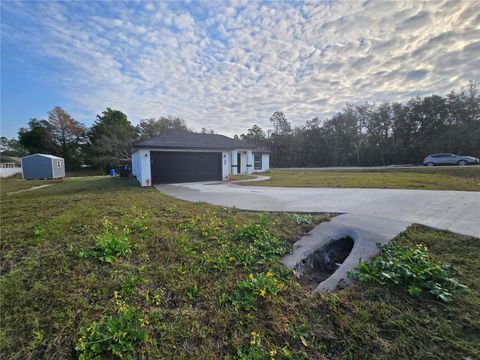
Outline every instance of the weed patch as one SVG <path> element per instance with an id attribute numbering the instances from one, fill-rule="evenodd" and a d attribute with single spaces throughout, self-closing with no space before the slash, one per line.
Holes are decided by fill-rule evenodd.
<path id="1" fill-rule="evenodd" d="M 422 244 L 417 244 L 414 248 L 409 246 L 399 244 L 392 242 L 379 246 L 382 252 L 371 261 L 367 262 L 361 260 L 358 269 L 350 273 L 351 278 L 364 282 L 372 281 L 382 284 L 393 284 L 405 288 L 411 296 L 417 296 L 425 291 L 436 298 L 446 302 L 452 301 L 452 297 L 454 293 L 465 289 L 467 287 L 459 283 L 456 279 L 451 277 L 449 273 L 450 266 L 438 264 L 431 256 L 426 246 Z"/>
<path id="2" fill-rule="evenodd" d="M 120 229 L 105 218 L 102 224 L 103 228 L 102 233 L 95 237 L 95 247 L 91 253 L 92 256 L 106 263 L 112 263 L 119 257 L 131 253 L 135 246 L 129 241 L 128 236 L 130 232 L 127 227 Z"/>
<path id="3" fill-rule="evenodd" d="M 250 274 L 248 278 L 239 283 L 231 299 L 232 304 L 239 310 L 250 311 L 255 310 L 261 301 L 275 301 L 277 297 L 286 287 L 287 283 L 278 278 L 274 273 L 268 271 L 268 272 L 255 275 Z"/>
<path id="4" fill-rule="evenodd" d="M 108 356 L 114 356 L 121 359 L 134 359 L 134 354 L 139 344 L 147 339 L 147 334 L 144 328 L 145 321 L 140 310 L 136 309 L 131 306 L 126 304 L 116 292 L 115 295 L 115 305 L 117 314 L 103 317 L 80 330 L 81 337 L 74 348 L 78 351 L 80 360 L 95 359 L 99 359 Z"/>

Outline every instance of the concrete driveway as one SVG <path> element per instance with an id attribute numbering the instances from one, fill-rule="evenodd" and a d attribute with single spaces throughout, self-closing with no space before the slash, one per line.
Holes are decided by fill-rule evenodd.
<path id="1" fill-rule="evenodd" d="M 157 189 L 169 195 L 192 202 L 201 201 L 222 206 L 235 207 L 246 210 L 288 211 L 305 212 L 337 212 L 373 216 L 401 221 L 408 223 L 418 223 L 467 235 L 480 237 L 480 192 L 413 190 L 381 189 L 342 189 L 320 188 L 291 188 L 257 187 L 228 184 L 189 183 L 172 185 L 156 185 Z"/>

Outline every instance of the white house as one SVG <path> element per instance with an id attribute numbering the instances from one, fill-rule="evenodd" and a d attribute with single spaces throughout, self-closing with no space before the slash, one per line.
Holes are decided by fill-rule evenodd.
<path id="1" fill-rule="evenodd" d="M 132 172 L 143 187 L 156 184 L 224 180 L 233 174 L 248 174 L 269 170 L 269 151 L 243 141 L 230 138 L 222 135 L 212 134 L 195 133 L 182 130 L 171 130 L 163 134 L 146 140 L 139 141 L 133 145 L 132 158 Z"/>

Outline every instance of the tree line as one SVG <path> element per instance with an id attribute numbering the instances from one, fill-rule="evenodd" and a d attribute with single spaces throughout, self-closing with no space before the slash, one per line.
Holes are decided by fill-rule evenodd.
<path id="1" fill-rule="evenodd" d="M 452 91 L 445 96 L 432 95 L 421 98 L 416 96 L 405 103 L 393 102 L 385 102 L 378 104 L 367 103 L 359 105 L 348 104 L 342 109 L 331 117 L 322 121 L 317 117 L 307 121 L 303 126 L 294 128 L 282 112 L 275 112 L 270 119 L 272 130 L 265 131 L 256 124 L 245 133 L 237 137 L 269 148 L 272 152 L 270 160 L 272 167 L 356 166 L 367 166 L 397 164 L 419 164 L 428 154 L 448 152 L 480 157 L 480 98 L 478 90 L 478 83 L 471 82 L 467 88 Z"/>
<path id="2" fill-rule="evenodd" d="M 398 102 L 374 104 L 367 103 L 359 105 L 348 104 L 333 116 L 322 121 L 317 117 L 307 121 L 303 126 L 293 127 L 284 113 L 277 111 L 270 117 L 271 129 L 265 130 L 255 124 L 245 133 L 234 137 L 268 148 L 272 151 L 270 162 L 272 167 L 355 166 L 420 163 L 425 156 L 432 153 L 449 152 L 480 157 L 480 97 L 477 83 L 471 82 L 467 88 L 452 91 L 445 96 L 432 95 L 421 98 L 415 97 L 403 104 Z M 132 146 L 135 141 L 161 134 L 170 129 L 180 129 L 192 131 L 183 119 L 171 116 L 141 120 L 135 127 L 123 112 L 109 108 L 98 115 L 90 128 L 77 121 L 58 105 L 48 112 L 48 119 L 31 119 L 26 127 L 18 129 L 18 140 L 1 137 L 0 150 L 4 155 L 22 156 L 34 153 L 47 153 L 65 158 L 68 171 L 86 167 L 105 169 L 123 164 L 129 164 Z M 212 129 L 201 128 L 203 133 L 215 133 Z"/>
<path id="3" fill-rule="evenodd" d="M 97 115 L 93 125 L 89 128 L 77 121 L 61 107 L 57 106 L 48 112 L 47 119 L 31 119 L 26 127 L 18 129 L 18 139 L 1 138 L 1 152 L 5 155 L 23 156 L 35 153 L 43 153 L 64 157 L 67 170 L 77 170 L 83 167 L 102 169 L 107 169 L 130 163 L 132 145 L 136 141 L 154 136 L 162 133 L 169 129 L 182 129 L 190 131 L 184 120 L 176 117 L 161 117 L 157 119 L 144 119 L 135 127 L 123 112 L 109 108 Z M 213 130 L 202 129 L 203 132 L 210 132 Z"/>

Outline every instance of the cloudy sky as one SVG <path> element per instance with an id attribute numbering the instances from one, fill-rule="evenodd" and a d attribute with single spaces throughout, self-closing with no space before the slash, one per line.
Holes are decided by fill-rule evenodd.
<path id="1" fill-rule="evenodd" d="M 480 78 L 480 0 L 448 1 L 317 1 L 297 2 L 209 1 L 179 2 L 114 1 L 88 2 L 19 2 L 1 1 L 1 117 L 2 135 L 11 136 L 32 117 L 43 118 L 54 105 L 61 105 L 78 120 L 91 125 L 96 115 L 108 106 L 124 111 L 134 124 L 143 118 L 173 115 L 182 117 L 194 128 L 206 127 L 228 135 L 243 132 L 254 123 L 268 128 L 268 119 L 275 110 L 282 110 L 296 126 L 315 116 L 325 118 L 348 102 L 394 100 L 401 101 L 415 95 L 442 94 Z"/>

